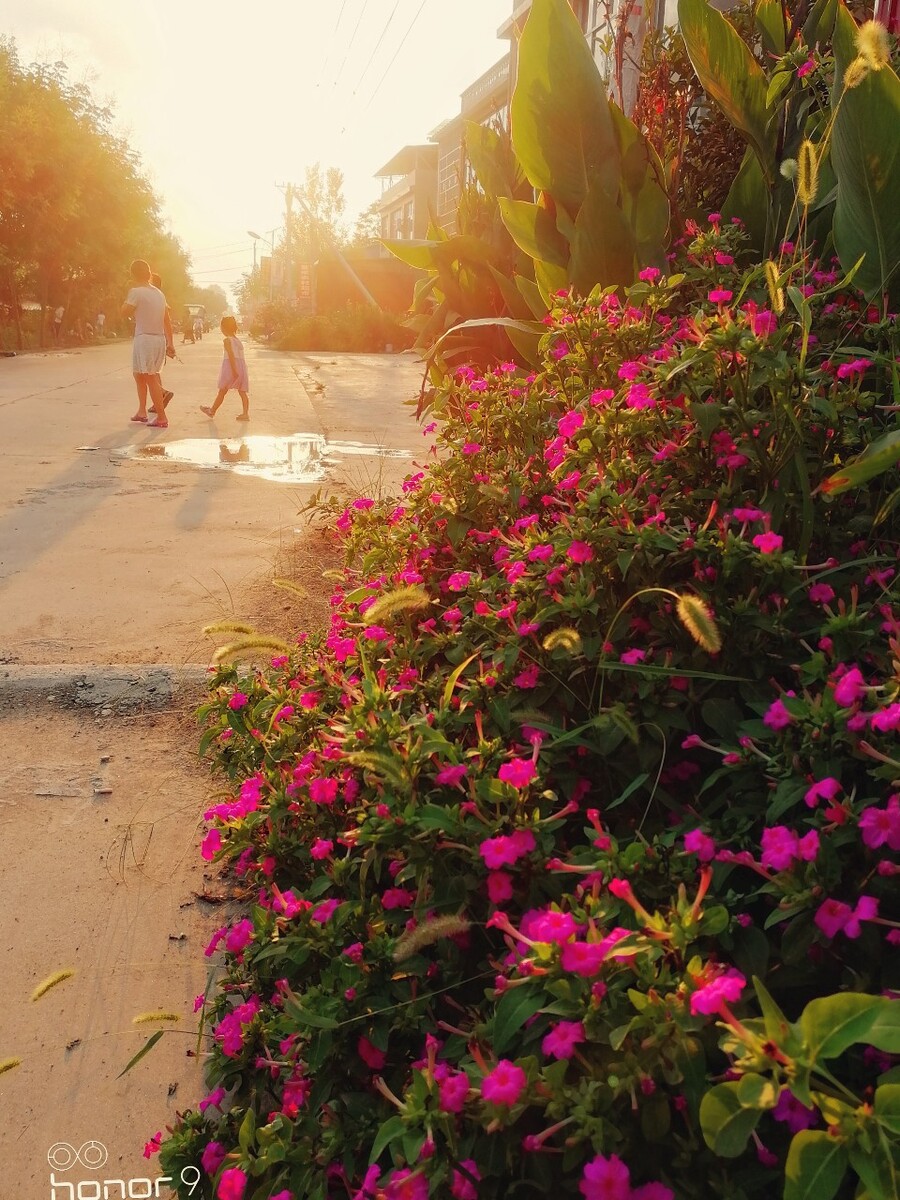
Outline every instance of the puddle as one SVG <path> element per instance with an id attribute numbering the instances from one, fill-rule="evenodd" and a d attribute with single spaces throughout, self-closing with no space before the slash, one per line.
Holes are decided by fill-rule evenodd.
<path id="1" fill-rule="evenodd" d="M 400 459 L 411 458 L 410 452 L 354 442 L 328 442 L 320 435 L 301 433 L 282 437 L 252 436 L 230 439 L 185 439 L 155 444 L 133 445 L 112 451 L 114 457 L 142 461 L 162 461 L 207 469 L 224 470 L 277 482 L 310 484 L 324 480 L 329 470 L 337 466 L 344 457 L 361 456 Z"/>

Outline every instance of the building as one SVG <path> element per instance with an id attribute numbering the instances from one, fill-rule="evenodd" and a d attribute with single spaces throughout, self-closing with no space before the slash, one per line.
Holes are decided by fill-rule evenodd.
<path id="1" fill-rule="evenodd" d="M 425 239 L 437 197 L 439 151 L 437 144 L 430 144 L 406 146 L 393 156 L 375 175 L 382 183 L 382 195 L 375 204 L 381 223 L 381 237 L 386 240 Z"/>

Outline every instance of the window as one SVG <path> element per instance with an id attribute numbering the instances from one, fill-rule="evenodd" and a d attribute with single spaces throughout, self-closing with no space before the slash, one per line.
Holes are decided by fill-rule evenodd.
<path id="1" fill-rule="evenodd" d="M 411 200 L 405 204 L 403 219 L 404 232 L 403 236 L 407 238 L 414 238 L 414 202 Z"/>

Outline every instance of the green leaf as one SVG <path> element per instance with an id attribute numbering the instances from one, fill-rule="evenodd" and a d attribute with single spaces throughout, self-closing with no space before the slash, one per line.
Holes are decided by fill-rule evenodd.
<path id="1" fill-rule="evenodd" d="M 244 1156 L 249 1158 L 249 1153 L 254 1143 L 256 1130 L 255 1115 L 255 1110 L 249 1106 L 239 1129 L 238 1136 L 239 1146 Z"/>
<path id="2" fill-rule="evenodd" d="M 158 1042 L 167 1030 L 160 1029 L 155 1032 L 147 1041 L 144 1045 L 129 1061 L 116 1078 L 120 1078 L 132 1069 Z"/>
<path id="3" fill-rule="evenodd" d="M 539 287 L 534 281 L 517 274 L 514 278 L 516 286 L 528 305 L 534 318 L 540 322 L 547 313 L 548 309 L 542 298 Z"/>
<path id="4" fill-rule="evenodd" d="M 830 1200 L 836 1194 L 846 1170 L 848 1158 L 847 1151 L 843 1143 L 825 1132 L 805 1130 L 795 1135 L 790 1146 L 785 1168 L 784 1200 Z"/>
<path id="5" fill-rule="evenodd" d="M 644 772 L 636 776 L 619 795 L 616 799 L 609 804 L 605 806 L 604 811 L 610 811 L 618 807 L 626 801 L 629 797 L 646 783 L 649 778 L 649 773 Z"/>
<path id="6" fill-rule="evenodd" d="M 768 215 L 771 202 L 770 190 L 757 157 L 752 148 L 748 147 L 737 175 L 733 181 L 722 209 L 723 217 L 729 219 L 736 216 L 742 219 L 752 247 L 757 253 L 764 253 L 767 248 Z"/>
<path id="7" fill-rule="evenodd" d="M 500 134 L 489 126 L 471 121 L 465 121 L 465 143 L 467 155 L 481 188 L 489 198 L 512 195 L 516 188 L 516 180 L 508 178 L 503 168 L 502 140 Z"/>
<path id="8" fill-rule="evenodd" d="M 900 428 L 890 431 L 868 445 L 861 454 L 846 464 L 836 473 L 820 483 L 819 490 L 829 495 L 836 495 L 863 484 L 896 466 L 900 460 Z"/>
<path id="9" fill-rule="evenodd" d="M 883 1127 L 893 1134 L 900 1135 L 900 1084 L 884 1084 L 876 1089 L 874 1099 L 874 1111 L 876 1117 Z"/>
<path id="10" fill-rule="evenodd" d="M 804 1041 L 807 1060 L 810 1066 L 820 1061 L 837 1057 L 852 1045 L 859 1043 L 868 1044 L 887 1053 L 900 1053 L 900 1005 L 886 997 L 849 993 L 843 993 L 815 999 L 806 1006 L 797 1023 Z"/>
<path id="11" fill-rule="evenodd" d="M 403 1136 L 406 1126 L 401 1116 L 395 1115 L 385 1121 L 381 1126 L 373 1142 L 369 1158 L 370 1165 L 376 1162 L 388 1145 L 393 1141 Z"/>
<path id="12" fill-rule="evenodd" d="M 889 1148 L 882 1145 L 880 1139 L 871 1150 L 864 1150 L 859 1147 L 851 1147 L 849 1151 L 849 1160 L 851 1168 L 855 1171 L 865 1186 L 872 1200 L 898 1200 L 897 1177 Z"/>
<path id="13" fill-rule="evenodd" d="M 678 0 L 679 26 L 692 64 L 708 97 L 717 104 L 731 123 L 746 136 L 758 158 L 764 174 L 771 181 L 774 177 L 774 146 L 772 136 L 767 132 L 766 76 L 737 32 L 706 0 Z"/>
<path id="14" fill-rule="evenodd" d="M 568 281 L 583 295 L 588 295 L 596 284 L 626 286 L 633 281 L 635 273 L 635 239 L 622 211 L 607 194 L 601 180 L 597 179 L 593 183 L 576 219 L 568 273 Z"/>
<path id="15" fill-rule="evenodd" d="M 746 1108 L 768 1110 L 776 1106 L 778 1098 L 778 1089 L 772 1081 L 756 1073 L 748 1072 L 738 1081 L 737 1096 L 741 1105 Z"/>
<path id="16" fill-rule="evenodd" d="M 507 230 L 519 248 L 535 261 L 547 262 L 563 267 L 567 265 L 569 257 L 569 247 L 557 228 L 555 220 L 548 209 L 538 204 L 501 197 L 499 201 L 500 213 Z"/>
<path id="17" fill-rule="evenodd" d="M 610 197 L 617 194 L 619 178 L 619 158 L 605 86 L 578 21 L 565 0 L 534 0 L 519 43 L 517 80 L 511 106 L 511 132 L 514 151 L 529 181 L 537 189 L 548 193 L 574 216 L 582 205 L 593 183 L 599 179 Z"/>
<path id="18" fill-rule="evenodd" d="M 700 1108 L 700 1122 L 704 1138 L 708 1146 L 720 1157 L 735 1158 L 742 1154 L 749 1138 L 762 1114 L 761 1110 L 743 1107 L 739 1099 L 737 1082 L 731 1081 L 714 1087 L 704 1095 Z"/>
<path id="19" fill-rule="evenodd" d="M 752 981 L 762 1013 L 765 1024 L 767 1038 L 782 1049 L 785 1041 L 792 1032 L 792 1025 L 765 987 L 760 979 L 754 977 Z"/>
<path id="20" fill-rule="evenodd" d="M 839 183 L 834 218 L 835 247 L 845 269 L 865 253 L 865 257 L 855 281 L 870 299 L 890 290 L 893 299 L 900 294 L 900 222 L 897 218 L 897 198 L 900 194 L 900 80 L 890 65 L 877 72 L 870 71 L 855 88 L 842 90 L 832 133 L 832 163 Z M 843 4 L 838 9 L 834 32 L 836 67 L 842 72 L 855 55 L 856 24 Z"/>
<path id="21" fill-rule="evenodd" d="M 755 9 L 755 21 L 762 38 L 763 44 L 768 53 L 775 57 L 779 58 L 785 53 L 786 45 L 786 33 L 782 6 L 778 0 L 760 0 Z"/>
<path id="22" fill-rule="evenodd" d="M 838 8 L 838 0 L 816 0 L 804 24 L 802 34 L 804 43 L 809 47 L 813 47 L 819 42 L 826 43 L 831 40 Z"/>
<path id="23" fill-rule="evenodd" d="M 492 1022 L 492 1041 L 494 1050 L 500 1055 L 520 1038 L 525 1022 L 539 1010 L 544 1002 L 545 997 L 539 989 L 521 986 L 505 992 L 498 1002 Z"/>

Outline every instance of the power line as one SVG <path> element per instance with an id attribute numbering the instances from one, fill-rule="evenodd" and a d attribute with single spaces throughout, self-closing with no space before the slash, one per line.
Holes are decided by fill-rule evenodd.
<path id="1" fill-rule="evenodd" d="M 330 38 L 327 51 L 323 58 L 315 88 L 318 89 L 324 81 L 325 75 L 327 68 L 335 42 L 336 35 L 347 4 L 347 0 L 342 0 L 342 2 L 335 25 Z"/>
<path id="2" fill-rule="evenodd" d="M 363 0 L 363 5 L 345 52 L 344 58 L 332 85 L 332 90 L 336 89 L 341 77 L 356 38 L 368 5 L 368 0 Z"/>
<path id="3" fill-rule="evenodd" d="M 382 31 L 361 74 L 357 80 L 357 84 L 352 93 L 355 96 L 373 61 L 392 23 L 400 4 L 400 0 L 396 0 L 387 22 Z"/>
<path id="4" fill-rule="evenodd" d="M 367 111 L 377 95 L 385 81 L 392 67 L 413 29 L 426 5 L 427 0 L 422 0 L 420 5 L 395 52 L 379 82 L 374 91 L 365 105 L 362 111 Z"/>

